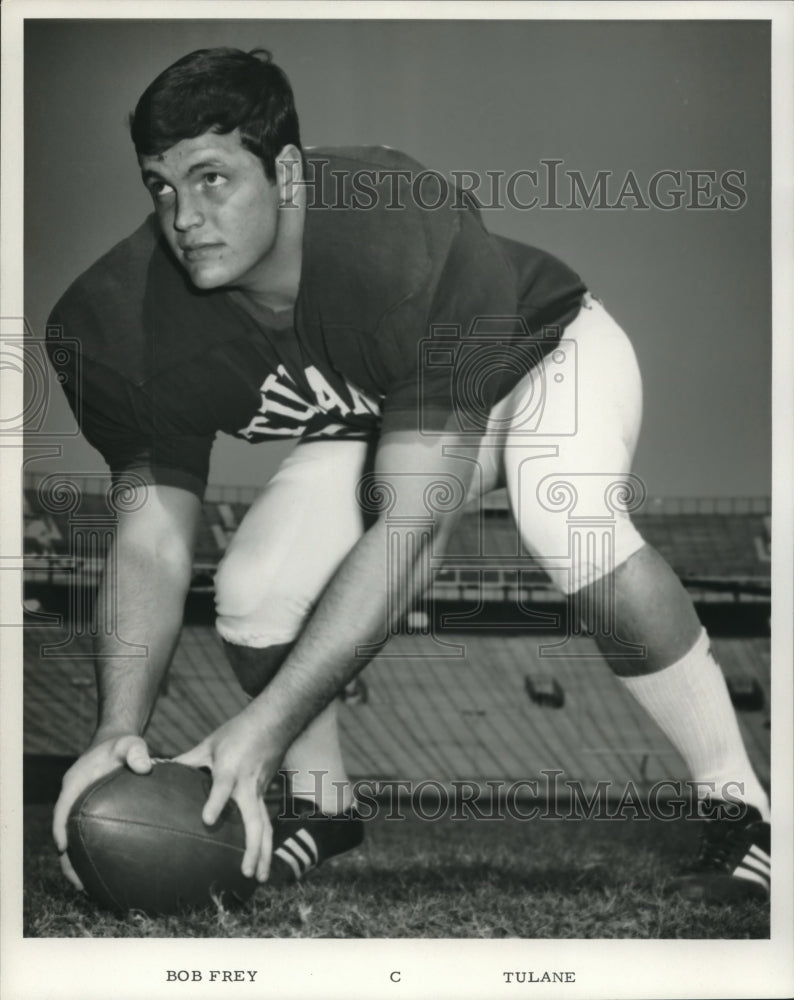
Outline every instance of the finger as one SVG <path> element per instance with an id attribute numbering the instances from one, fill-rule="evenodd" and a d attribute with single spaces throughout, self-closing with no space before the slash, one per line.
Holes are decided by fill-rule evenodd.
<path id="1" fill-rule="evenodd" d="M 206 825 L 211 826 L 216 822 L 227 802 L 234 787 L 234 778 L 214 775 L 212 787 L 202 812 L 202 820 Z"/>
<path id="2" fill-rule="evenodd" d="M 263 826 L 260 849 L 260 852 L 256 875 L 259 882 L 266 882 L 269 876 L 270 867 L 272 856 L 272 845 L 273 833 L 271 821 L 263 801 L 262 803 L 263 819 Z"/>
<path id="3" fill-rule="evenodd" d="M 62 872 L 69 881 L 79 890 L 84 891 L 84 887 L 76 873 L 65 851 L 60 854 L 59 861 Z"/>
<path id="4" fill-rule="evenodd" d="M 152 770 L 153 764 L 144 741 L 140 739 L 135 739 L 126 750 L 125 758 L 125 762 L 132 771 L 139 774 L 147 774 Z"/>
<path id="5" fill-rule="evenodd" d="M 65 852 L 67 848 L 66 819 L 68 815 L 68 809 L 61 805 L 61 800 L 59 799 L 54 811 L 52 826 L 52 834 L 57 850 L 61 853 Z"/>
<path id="6" fill-rule="evenodd" d="M 243 874 L 247 877 L 253 877 L 258 871 L 258 863 L 262 841 L 264 822 L 264 805 L 257 793 L 255 785 L 235 796 L 245 828 L 245 850 L 241 866 Z"/>
<path id="7" fill-rule="evenodd" d="M 211 765 L 211 757 L 203 742 L 190 750 L 173 758 L 174 762 L 194 767 L 203 767 Z"/>
<path id="8" fill-rule="evenodd" d="M 62 854 L 67 850 L 67 823 L 69 814 L 74 801 L 74 797 L 66 792 L 62 791 L 56 803 L 53 814 L 52 829 L 52 834 L 58 851 Z"/>

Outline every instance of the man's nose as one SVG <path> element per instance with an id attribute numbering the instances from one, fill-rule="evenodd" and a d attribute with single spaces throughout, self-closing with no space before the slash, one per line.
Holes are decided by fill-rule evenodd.
<path id="1" fill-rule="evenodd" d="M 178 231 L 182 232 L 199 227 L 204 224 L 204 216 L 196 200 L 185 194 L 178 198 L 176 211 L 174 219 L 174 228 Z"/>

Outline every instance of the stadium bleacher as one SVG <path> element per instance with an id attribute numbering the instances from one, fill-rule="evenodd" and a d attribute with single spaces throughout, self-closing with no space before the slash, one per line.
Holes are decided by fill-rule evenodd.
<path id="1" fill-rule="evenodd" d="M 488 635 L 464 638 L 462 656 L 451 656 L 428 635 L 396 636 L 366 669 L 367 703 L 340 704 L 343 739 L 350 770 L 356 777 L 451 781 L 460 778 L 517 780 L 539 774 L 542 769 L 562 768 L 568 778 L 591 784 L 600 780 L 633 781 L 640 787 L 663 777 L 684 778 L 683 765 L 663 736 L 616 681 L 588 638 L 575 639 L 564 657 L 543 658 L 538 638 Z M 66 629 L 32 628 L 25 633 L 24 747 L 27 755 L 75 756 L 90 738 L 95 716 L 95 696 L 89 642 L 83 638 L 84 657 L 65 660 L 45 655 L 46 647 L 63 640 Z M 148 732 L 153 752 L 166 756 L 185 750 L 243 707 L 247 700 L 235 682 L 212 626 L 186 625 Z M 728 675 L 756 676 L 769 699 L 769 640 L 715 640 L 715 649 Z M 766 712 L 739 713 L 749 750 L 763 781 L 769 778 L 769 730 L 764 727 Z M 564 705 L 552 709 L 527 697 L 526 677 L 552 677 L 565 693 Z"/>
<path id="2" fill-rule="evenodd" d="M 640 532 L 668 561 L 683 580 L 717 587 L 732 585 L 737 596 L 768 592 L 771 572 L 769 507 L 764 501 L 753 500 L 721 510 L 713 504 L 679 503 L 670 510 L 656 510 L 651 503 L 633 516 Z M 467 514 L 461 519 L 447 550 L 442 568 L 437 568 L 433 589 L 437 596 L 463 600 L 478 592 L 482 600 L 542 599 L 541 591 L 549 587 L 546 575 L 527 554 L 504 502 L 498 498 L 488 504 L 483 514 Z M 24 538 L 30 573 L 42 578 L 48 568 L 57 568 L 64 583 L 63 566 L 49 560 L 70 555 L 70 543 L 75 528 L 112 524 L 113 517 L 102 495 L 80 492 L 79 520 L 39 486 L 26 488 Z M 239 501 L 214 500 L 205 502 L 195 553 L 196 570 L 204 585 L 223 555 L 231 535 L 244 516 L 248 505 Z"/>
<path id="3" fill-rule="evenodd" d="M 589 784 L 608 779 L 645 785 L 665 777 L 684 778 L 683 764 L 662 735 L 616 681 L 588 637 L 573 636 L 557 656 L 542 648 L 560 640 L 539 635 L 477 630 L 435 637 L 420 628 L 394 638 L 365 670 L 367 698 L 339 703 L 344 743 L 351 773 L 357 777 L 450 781 L 457 778 L 522 780 L 550 768 L 562 768 L 566 777 Z M 32 757 L 75 757 L 88 742 L 94 724 L 96 700 L 89 637 L 71 634 L 67 624 L 45 628 L 43 618 L 30 615 L 24 638 L 24 751 Z M 769 587 L 769 507 L 755 502 L 724 511 L 682 509 L 636 515 L 640 530 L 686 580 L 733 582 L 740 596 L 744 587 Z M 211 624 L 186 623 L 148 732 L 153 752 L 167 756 L 188 748 L 245 705 Z M 465 622 L 479 602 L 523 602 L 528 609 L 547 585 L 544 573 L 528 561 L 504 508 L 494 505 L 483 517 L 466 515 L 450 548 L 450 561 L 437 571 L 433 594 L 459 603 L 458 620 Z M 714 638 L 713 646 L 728 680 L 738 691 L 755 682 L 761 693 L 762 707 L 738 712 L 749 751 L 762 780 L 769 779 L 770 640 L 765 636 Z M 25 492 L 26 579 L 60 587 L 74 578 L 69 547 L 76 521 L 33 487 Z M 207 502 L 196 557 L 196 590 L 210 591 L 214 568 L 247 507 L 240 499 Z M 85 501 L 79 510 L 84 524 L 101 524 L 111 516 L 101 496 Z"/>

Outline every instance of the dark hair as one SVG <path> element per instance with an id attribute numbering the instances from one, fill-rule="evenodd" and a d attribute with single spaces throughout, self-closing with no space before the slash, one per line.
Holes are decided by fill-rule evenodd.
<path id="1" fill-rule="evenodd" d="M 271 61 L 271 53 L 261 48 L 247 53 L 237 49 L 220 47 L 195 51 L 183 57 L 163 71 L 145 90 L 129 120 L 132 138 L 138 155 L 158 155 L 182 140 L 192 138 L 209 131 L 225 134 L 239 127 L 243 146 L 262 160 L 266 175 L 271 181 L 275 180 L 275 158 L 284 146 L 292 144 L 301 149 L 298 120 L 291 87 L 285 73 Z"/>

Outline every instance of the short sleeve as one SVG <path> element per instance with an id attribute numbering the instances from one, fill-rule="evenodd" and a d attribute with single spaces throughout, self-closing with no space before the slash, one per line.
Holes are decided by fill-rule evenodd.
<path id="1" fill-rule="evenodd" d="M 74 341 L 64 342 L 59 339 L 47 342 L 48 353 L 69 404 L 87 441 L 98 450 L 115 479 L 126 473 L 134 474 L 149 485 L 165 485 L 186 489 L 202 499 L 205 491 L 214 436 L 180 434 L 167 429 L 160 433 L 143 430 L 140 410 L 144 404 L 130 384 L 116 372 L 81 355 Z"/>

